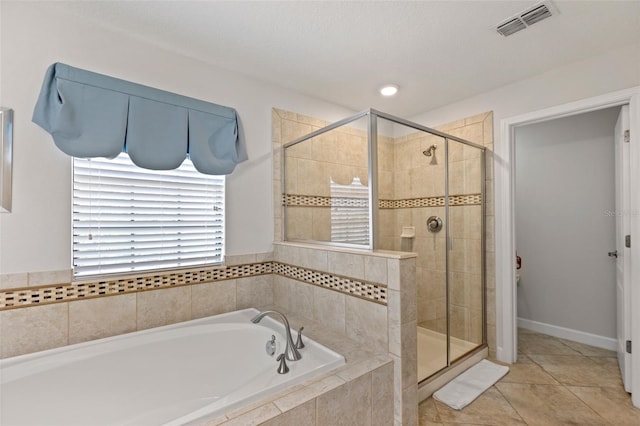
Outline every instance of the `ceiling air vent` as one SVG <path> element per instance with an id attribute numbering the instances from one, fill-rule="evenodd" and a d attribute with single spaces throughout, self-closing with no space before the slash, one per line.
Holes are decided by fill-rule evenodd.
<path id="1" fill-rule="evenodd" d="M 507 36 L 526 28 L 526 26 L 519 18 L 515 18 L 503 24 L 502 24 L 497 27 L 497 31 L 504 36 Z"/>
<path id="2" fill-rule="evenodd" d="M 496 27 L 496 31 L 504 36 L 508 36 L 514 33 L 524 29 L 533 24 L 552 16 L 552 10 L 557 11 L 552 5 L 550 0 L 545 2 L 539 3 L 523 11 L 517 15 L 508 19 Z"/>
<path id="3" fill-rule="evenodd" d="M 535 23 L 552 16 L 551 12 L 546 4 L 542 4 L 528 11 L 527 11 L 521 15 L 521 19 L 528 25 Z"/>

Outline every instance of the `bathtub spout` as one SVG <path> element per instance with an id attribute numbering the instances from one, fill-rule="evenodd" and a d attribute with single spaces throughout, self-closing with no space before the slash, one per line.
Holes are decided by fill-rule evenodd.
<path id="1" fill-rule="evenodd" d="M 296 361 L 301 359 L 302 357 L 298 350 L 296 348 L 292 338 L 290 326 L 288 321 L 284 314 L 274 310 L 268 310 L 262 312 L 251 319 L 252 322 L 257 324 L 267 315 L 274 315 L 279 316 L 284 324 L 286 333 L 286 340 L 287 340 L 285 352 L 285 356 L 287 360 L 292 361 Z"/>

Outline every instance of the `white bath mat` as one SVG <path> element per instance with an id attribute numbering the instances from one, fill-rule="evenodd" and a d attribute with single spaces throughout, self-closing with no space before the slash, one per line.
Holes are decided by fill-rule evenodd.
<path id="1" fill-rule="evenodd" d="M 433 394 L 435 399 L 457 410 L 460 410 L 475 400 L 480 395 L 505 375 L 509 372 L 509 367 L 496 364 L 486 360 L 482 360 L 477 364 L 467 370 Z"/>

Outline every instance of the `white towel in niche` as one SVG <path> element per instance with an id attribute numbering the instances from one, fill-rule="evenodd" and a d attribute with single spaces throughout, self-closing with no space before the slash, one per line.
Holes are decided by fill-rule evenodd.
<path id="1" fill-rule="evenodd" d="M 509 367 L 496 364 L 486 360 L 483 360 L 478 363 L 461 374 L 433 394 L 435 399 L 457 410 L 460 410 L 472 402 L 485 391 L 503 377 L 509 371 Z"/>

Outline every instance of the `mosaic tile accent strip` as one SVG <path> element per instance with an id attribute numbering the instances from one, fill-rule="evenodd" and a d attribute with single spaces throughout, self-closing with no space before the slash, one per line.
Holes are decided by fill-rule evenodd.
<path id="1" fill-rule="evenodd" d="M 105 280 L 28 288 L 0 291 L 0 310 L 6 310 L 53 303 L 58 303 L 137 292 L 148 290 L 241 278 L 270 274 L 274 273 L 311 284 L 327 288 L 384 305 L 387 305 L 387 288 L 383 285 L 339 276 L 272 261 L 267 262 L 205 268 L 134 277 L 125 277 Z"/>
<path id="2" fill-rule="evenodd" d="M 368 207 L 368 199 L 364 198 L 346 197 L 311 196 L 292 194 L 283 194 L 283 205 L 288 206 L 315 207 Z"/>
<path id="3" fill-rule="evenodd" d="M 345 197 L 335 198 L 324 196 L 311 196 L 292 194 L 283 194 L 283 206 L 318 207 L 368 207 L 368 200 L 360 198 L 349 198 Z M 445 206 L 445 196 L 437 196 L 431 197 L 391 200 L 383 199 L 379 200 L 379 208 L 384 209 L 417 208 L 424 207 L 440 207 Z M 482 198 L 481 194 L 467 194 L 465 195 L 455 195 L 449 196 L 449 206 L 482 205 Z"/>
<path id="4" fill-rule="evenodd" d="M 469 194 L 467 195 L 455 195 L 449 197 L 449 201 L 451 206 L 477 205 L 482 205 L 482 194 Z"/>
<path id="5" fill-rule="evenodd" d="M 0 291 L 0 310 L 44 304 L 65 302 L 84 299 L 136 292 L 145 290 L 167 288 L 177 286 L 270 274 L 273 272 L 273 261 L 266 262 L 227 266 L 213 267 L 151 275 L 117 278 L 106 280 L 74 283 L 62 285 L 48 286 Z"/>
<path id="6" fill-rule="evenodd" d="M 409 208 L 430 207 L 434 207 L 445 206 L 445 199 L 442 195 L 437 197 L 433 197 L 415 198 L 410 199 L 390 200 L 380 200 L 386 202 L 384 207 L 381 202 L 380 209 L 394 209 Z"/>
<path id="7" fill-rule="evenodd" d="M 287 264 L 274 262 L 274 273 L 282 276 L 318 286 L 330 289 L 384 305 L 387 305 L 387 287 L 383 285 L 330 274 Z"/>

